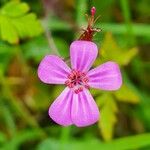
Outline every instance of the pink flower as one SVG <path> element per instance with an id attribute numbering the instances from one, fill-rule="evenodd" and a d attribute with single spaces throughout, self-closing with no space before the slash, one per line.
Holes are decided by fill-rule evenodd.
<path id="1" fill-rule="evenodd" d="M 88 41 L 83 41 L 79 40 L 73 42 L 70 47 L 71 64 L 72 68 L 71 70 L 66 63 L 62 59 L 57 56 L 53 55 L 47 55 L 41 62 L 38 69 L 38 75 L 41 81 L 48 84 L 63 84 L 67 86 L 63 91 L 52 104 L 49 109 L 49 116 L 57 123 L 64 126 L 72 125 L 73 124 L 79 127 L 87 126 L 93 124 L 98 121 L 99 117 L 99 111 L 97 106 L 92 96 L 89 91 L 89 88 L 93 87 L 93 88 L 105 90 L 115 90 L 119 89 L 122 83 L 122 79 L 120 71 L 118 65 L 114 62 L 109 61 L 93 69 L 89 70 L 96 58 L 98 53 L 98 49 L 95 43 Z"/>

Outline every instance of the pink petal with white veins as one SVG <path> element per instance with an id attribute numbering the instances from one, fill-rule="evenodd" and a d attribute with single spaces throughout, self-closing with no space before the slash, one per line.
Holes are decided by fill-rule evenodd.
<path id="1" fill-rule="evenodd" d="M 66 87 L 65 89 L 59 96 L 52 104 L 49 109 L 49 114 L 50 118 L 51 118 L 57 123 L 63 126 L 67 126 L 72 124 L 71 115 L 71 106 L 73 93 L 72 92 L 69 88 Z"/>
<path id="2" fill-rule="evenodd" d="M 67 65 L 60 57 L 53 55 L 49 55 L 45 56 L 43 60 L 41 62 L 38 68 L 38 76 L 42 82 L 43 81 L 44 83 L 55 84 L 64 84 L 67 78 L 67 77 L 71 70 L 70 69 Z"/>
<path id="3" fill-rule="evenodd" d="M 83 91 L 77 94 L 74 94 L 73 97 L 71 113 L 71 116 L 73 124 L 74 124 L 79 127 L 83 127 L 86 126 L 91 125 L 98 121 L 99 117 L 99 111 L 97 106 L 92 96 L 87 89 L 84 89 Z"/>
<path id="4" fill-rule="evenodd" d="M 70 48 L 70 52 L 71 60 L 72 69 L 75 69 L 83 72 L 87 72 L 89 70 L 96 58 L 98 53 L 98 49 L 95 43 L 89 41 L 85 41 L 79 40 L 80 41 L 75 41 L 71 44 Z"/>
<path id="5" fill-rule="evenodd" d="M 110 62 L 112 61 L 108 62 L 107 62 L 89 71 L 87 75 L 88 75 L 89 79 L 88 85 L 89 83 L 90 87 L 96 88 L 104 90 L 115 90 L 119 89 L 122 84 L 122 78 L 120 70 L 118 65 L 114 62 Z"/>

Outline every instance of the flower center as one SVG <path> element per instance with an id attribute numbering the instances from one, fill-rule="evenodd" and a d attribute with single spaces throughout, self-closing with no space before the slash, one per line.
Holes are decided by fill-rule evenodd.
<path id="1" fill-rule="evenodd" d="M 68 76 L 68 80 L 66 80 L 65 84 L 67 85 L 65 86 L 69 86 L 68 87 L 73 89 L 76 94 L 82 91 L 84 87 L 85 88 L 89 89 L 87 88 L 89 88 L 88 82 L 89 80 L 85 73 L 81 72 L 77 70 L 72 70 L 70 74 Z"/>

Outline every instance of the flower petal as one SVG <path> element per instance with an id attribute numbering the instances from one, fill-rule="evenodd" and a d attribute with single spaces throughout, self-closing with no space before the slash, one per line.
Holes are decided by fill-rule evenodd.
<path id="1" fill-rule="evenodd" d="M 80 71 L 87 72 L 90 68 L 95 60 L 97 56 L 98 50 L 96 44 L 92 42 L 88 41 L 82 41 L 78 40 L 80 41 L 75 41 L 71 44 L 70 48 L 70 52 L 71 60 L 72 69 L 76 69 Z"/>
<path id="2" fill-rule="evenodd" d="M 103 64 L 94 69 L 90 70 L 88 73 L 89 78 L 89 82 L 88 83 L 91 87 L 100 89 L 105 90 L 115 90 L 119 89 L 122 84 L 122 78 L 120 70 L 118 65 L 114 62 L 107 62 Z"/>
<path id="3" fill-rule="evenodd" d="M 73 124 L 74 124 L 79 127 L 87 126 L 93 124 L 98 121 L 99 117 L 99 111 L 97 106 L 92 96 L 89 92 L 88 90 L 84 89 L 83 91 L 77 94 L 74 94 L 73 97 L 71 113 L 71 116 Z"/>
<path id="4" fill-rule="evenodd" d="M 50 118 L 51 118 L 57 123 L 63 126 L 67 126 L 72 124 L 71 115 L 71 106 L 73 93 L 72 92 L 69 88 L 66 87 L 65 89 L 60 95 L 52 104 L 49 109 L 49 114 Z"/>
<path id="5" fill-rule="evenodd" d="M 46 56 L 45 56 L 43 60 L 41 62 L 38 68 L 38 76 L 42 82 L 43 81 L 44 83 L 55 84 L 64 84 L 67 78 L 67 76 L 71 70 L 62 59 L 57 56 L 53 55 L 48 55 Z"/>

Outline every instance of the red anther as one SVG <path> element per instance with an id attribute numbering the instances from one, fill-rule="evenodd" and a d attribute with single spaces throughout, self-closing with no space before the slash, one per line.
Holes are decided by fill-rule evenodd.
<path id="1" fill-rule="evenodd" d="M 74 84 L 73 83 L 69 83 L 68 86 L 69 88 L 73 88 L 74 86 Z"/>
<path id="2" fill-rule="evenodd" d="M 88 81 L 89 81 L 87 75 L 86 77 L 86 73 L 81 72 L 77 70 L 72 70 L 70 74 L 68 76 L 68 80 L 65 82 L 66 86 L 70 87 L 68 88 L 73 88 L 73 89 L 75 93 L 79 93 L 79 92 L 83 91 L 84 87 L 87 88 L 89 88 L 88 83 L 87 85 Z"/>
<path id="3" fill-rule="evenodd" d="M 85 88 L 89 89 L 91 87 L 88 85 L 84 85 Z"/>
<path id="4" fill-rule="evenodd" d="M 72 70 L 72 72 L 71 73 L 75 75 L 77 75 L 77 71 L 76 70 Z"/>
<path id="5" fill-rule="evenodd" d="M 68 75 L 69 80 L 70 79 L 73 79 L 74 78 L 74 74 L 72 74 Z"/>
<path id="6" fill-rule="evenodd" d="M 77 94 L 80 92 L 78 91 L 80 90 L 76 89 L 73 91 Z"/>
<path id="7" fill-rule="evenodd" d="M 81 73 L 81 74 L 83 77 L 87 75 L 85 73 Z"/>
<path id="8" fill-rule="evenodd" d="M 68 80 L 64 82 L 66 83 L 65 84 L 67 85 L 71 82 Z"/>
<path id="9" fill-rule="evenodd" d="M 87 78 L 83 78 L 82 81 L 87 82 L 90 80 Z"/>
<path id="10" fill-rule="evenodd" d="M 79 87 L 78 89 L 79 91 L 83 91 L 83 87 Z"/>
<path id="11" fill-rule="evenodd" d="M 91 10 L 91 15 L 94 16 L 96 12 L 96 8 L 94 7 L 92 7 Z"/>

